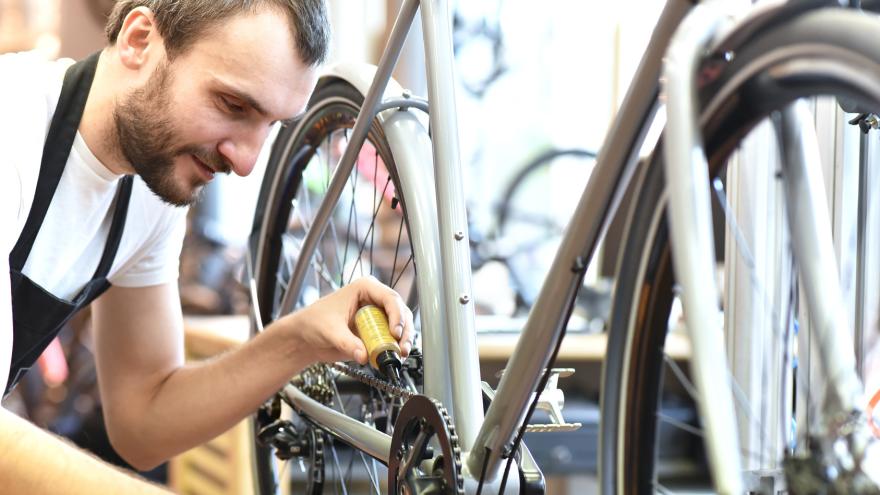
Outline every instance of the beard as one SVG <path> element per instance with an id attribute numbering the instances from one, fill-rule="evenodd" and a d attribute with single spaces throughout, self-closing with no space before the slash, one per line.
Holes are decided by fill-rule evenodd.
<path id="1" fill-rule="evenodd" d="M 134 90 L 115 106 L 113 114 L 118 149 L 153 193 L 166 203 L 175 206 L 188 206 L 197 201 L 202 188 L 207 183 L 197 177 L 183 183 L 175 177 L 175 158 L 192 155 L 216 171 L 227 173 L 232 169 L 216 150 L 196 145 L 182 145 L 175 143 L 179 132 L 171 118 L 172 112 L 169 88 L 173 75 L 167 63 L 160 64 L 143 87 Z"/>

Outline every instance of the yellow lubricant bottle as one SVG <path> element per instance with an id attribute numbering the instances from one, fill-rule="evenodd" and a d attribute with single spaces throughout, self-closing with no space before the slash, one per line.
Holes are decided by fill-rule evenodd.
<path id="1" fill-rule="evenodd" d="M 355 323 L 360 337 L 367 349 L 370 365 L 381 372 L 395 384 L 399 384 L 401 363 L 400 354 L 401 350 L 396 340 L 391 334 L 387 317 L 381 309 L 373 305 L 367 305 L 359 309 L 355 316 Z"/>

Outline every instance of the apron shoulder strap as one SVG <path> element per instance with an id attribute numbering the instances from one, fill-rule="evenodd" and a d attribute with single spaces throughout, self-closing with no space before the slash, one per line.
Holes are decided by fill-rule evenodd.
<path id="1" fill-rule="evenodd" d="M 110 270 L 118 250 L 124 229 L 127 216 L 127 212 L 133 184 L 133 176 L 127 175 L 120 179 L 115 201 L 115 209 L 110 229 L 103 253 L 93 278 L 106 278 Z"/>
<path id="2" fill-rule="evenodd" d="M 10 254 L 10 268 L 19 270 L 23 268 L 42 224 L 60 180 L 79 126 L 85 104 L 95 73 L 100 52 L 96 52 L 87 58 L 74 64 L 66 71 L 60 97 L 45 142 L 35 195 L 26 223 L 16 244 Z"/>

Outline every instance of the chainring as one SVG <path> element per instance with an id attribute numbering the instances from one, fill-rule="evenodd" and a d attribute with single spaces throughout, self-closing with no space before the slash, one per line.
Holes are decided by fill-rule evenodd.
<path id="1" fill-rule="evenodd" d="M 413 395 L 405 403 L 401 409 L 395 422 L 391 445 L 391 453 L 388 465 L 388 488 L 390 494 L 422 495 L 433 494 L 464 494 L 464 485 L 461 476 L 461 453 L 455 429 L 450 417 L 439 401 L 422 395 Z M 440 451 L 439 455 L 433 455 L 432 444 L 438 446 Z"/>

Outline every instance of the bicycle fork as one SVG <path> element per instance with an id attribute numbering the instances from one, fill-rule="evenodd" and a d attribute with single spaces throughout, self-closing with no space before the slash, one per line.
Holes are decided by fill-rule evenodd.
<path id="1" fill-rule="evenodd" d="M 804 260 L 798 264 L 798 271 L 809 308 L 812 329 L 809 338 L 815 340 L 820 366 L 826 378 L 823 413 L 805 457 L 790 459 L 786 464 L 790 492 L 803 491 L 799 483 L 815 484 L 817 465 L 825 469 L 820 478 L 835 487 L 832 493 L 877 493 L 876 482 L 862 476 L 862 462 L 872 438 L 863 414 L 862 397 L 863 386 L 856 370 L 852 328 L 848 318 L 831 238 L 832 226 L 827 207 L 818 144 L 810 113 L 803 101 L 796 101 L 772 118 L 781 154 L 787 216 L 792 239 L 792 248 L 795 259 Z"/>
<path id="2" fill-rule="evenodd" d="M 744 487 L 732 388 L 717 385 L 731 380 L 724 346 L 723 319 L 718 300 L 707 161 L 700 134 L 695 76 L 702 52 L 724 21 L 729 18 L 724 2 L 706 2 L 695 7 L 682 24 L 671 43 L 664 68 L 667 121 L 664 150 L 669 196 L 668 211 L 676 276 L 682 288 L 681 296 L 692 346 L 692 370 L 699 395 L 697 403 L 706 433 L 706 447 L 716 489 L 721 493 L 743 493 Z M 826 431 L 842 424 L 857 411 L 861 387 L 856 371 L 852 349 L 847 347 L 849 331 L 830 234 L 831 230 L 820 169 L 817 163 L 816 139 L 813 128 L 802 124 L 812 120 L 802 104 L 795 103 L 778 116 L 775 127 L 783 158 L 785 192 L 795 258 L 809 261 L 798 264 L 811 312 L 822 366 L 828 379 L 826 402 L 828 414 L 820 429 Z M 859 456 L 868 439 L 857 430 L 851 439 L 850 453 Z"/>

